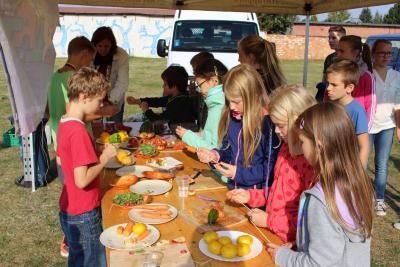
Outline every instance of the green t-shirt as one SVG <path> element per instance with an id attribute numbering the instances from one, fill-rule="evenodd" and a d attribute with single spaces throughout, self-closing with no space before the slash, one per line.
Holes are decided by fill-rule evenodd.
<path id="1" fill-rule="evenodd" d="M 67 89 L 68 80 L 71 75 L 74 74 L 74 71 L 60 72 L 56 71 L 53 75 L 48 93 L 48 105 L 50 117 L 50 124 L 52 137 L 55 151 L 57 146 L 56 138 L 59 122 L 62 117 L 66 112 L 66 103 L 68 102 Z M 92 132 L 91 123 L 86 123 L 86 127 L 91 134 Z"/>

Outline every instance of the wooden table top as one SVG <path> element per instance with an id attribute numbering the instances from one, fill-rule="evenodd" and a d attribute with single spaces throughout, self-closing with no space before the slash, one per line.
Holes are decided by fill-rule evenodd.
<path id="1" fill-rule="evenodd" d="M 203 254 L 198 248 L 198 244 L 203 236 L 196 230 L 195 226 L 178 215 L 175 219 L 165 224 L 155 225 L 161 233 L 160 239 L 171 240 L 183 236 L 190 251 L 193 259 L 197 266 L 232 266 L 232 263 L 215 260 L 211 259 Z M 112 199 L 116 191 L 108 185 L 118 178 L 113 169 L 106 169 L 102 176 L 102 190 L 103 194 L 102 203 L 103 227 L 105 229 L 116 224 L 124 223 L 128 222 L 128 209 L 119 208 L 112 205 Z M 193 169 L 208 169 L 208 165 L 198 162 L 195 156 L 189 153 L 179 152 L 161 152 L 159 157 L 171 156 L 184 163 L 184 169 L 178 172 L 177 175 L 188 174 L 193 174 Z M 190 196 L 186 198 L 179 198 L 176 183 L 173 181 L 173 188 L 170 192 L 163 195 L 153 197 L 153 202 L 158 202 L 167 203 L 174 206 L 179 210 L 183 210 L 189 201 L 203 201 L 194 196 Z M 265 244 L 262 253 L 253 259 L 244 262 L 234 263 L 237 266 L 274 266 L 271 258 L 265 249 Z M 242 231 L 253 235 L 258 237 L 262 243 L 264 239 L 254 226 L 249 221 L 227 228 L 230 230 Z M 219 189 L 201 193 L 201 194 L 224 202 L 227 189 Z M 280 240 L 273 234 L 263 228 L 263 233 L 274 243 L 281 244 Z M 145 160 L 138 159 L 136 165 L 145 165 Z M 237 208 L 237 211 L 246 214 L 246 208 Z M 110 250 L 107 247 L 107 259 L 109 263 L 109 254 Z"/>

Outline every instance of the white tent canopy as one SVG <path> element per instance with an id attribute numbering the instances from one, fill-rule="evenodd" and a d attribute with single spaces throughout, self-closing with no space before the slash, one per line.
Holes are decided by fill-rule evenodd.
<path id="1" fill-rule="evenodd" d="M 59 4 L 69 4 L 93 6 L 135 7 L 140 8 L 146 7 L 151 8 L 178 9 L 202 10 L 256 12 L 274 14 L 284 14 L 307 15 L 306 10 L 310 10 L 310 14 L 316 14 L 341 10 L 380 5 L 395 3 L 399 1 L 387 0 L 302 0 L 216 0 L 132 0 L 59 0 Z"/>

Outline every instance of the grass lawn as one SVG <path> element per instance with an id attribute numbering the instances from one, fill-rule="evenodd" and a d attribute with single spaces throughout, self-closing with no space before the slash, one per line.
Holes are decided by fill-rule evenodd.
<path id="1" fill-rule="evenodd" d="M 40 188 L 36 193 L 31 193 L 30 190 L 21 188 L 14 185 L 15 178 L 21 175 L 23 171 L 18 148 L 6 148 L 0 147 L 0 232 L 0 266 L 66 266 L 66 260 L 59 256 L 59 242 L 62 235 L 58 219 L 58 199 L 61 188 L 58 179 L 52 182 L 46 188 Z M 392 227 L 392 223 L 399 219 L 400 207 L 400 181 L 399 177 L 400 163 L 400 145 L 395 140 L 389 164 L 389 177 L 386 198 L 389 208 L 387 216 L 375 218 L 372 246 L 372 266 L 397 266 L 400 261 L 400 232 Z M 132 58 L 130 62 L 130 85 L 128 94 L 139 97 L 162 95 L 160 73 L 165 68 L 166 60 L 162 59 L 154 59 Z M 8 91 L 4 73 L 0 64 L 0 132 L 3 133 L 10 128 L 7 118 L 11 113 L 10 103 L 8 97 Z M 282 66 L 289 83 L 301 83 L 303 61 L 283 61 Z M 321 77 L 322 61 L 309 62 L 309 87 L 314 87 Z M 138 111 L 136 107 L 127 105 L 125 109 L 125 115 Z M 57 59 L 56 69 L 63 64 L 65 59 Z M 370 163 L 369 168 L 372 177 L 373 164 Z M 50 152 L 53 157 L 54 153 L 51 146 Z M 0 139 L 2 143 L 2 134 Z"/>

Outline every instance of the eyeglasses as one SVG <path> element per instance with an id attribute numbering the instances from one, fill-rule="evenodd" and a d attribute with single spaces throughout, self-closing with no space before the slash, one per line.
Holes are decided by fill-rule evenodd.
<path id="1" fill-rule="evenodd" d="M 380 52 L 376 52 L 374 53 L 381 57 L 392 57 L 393 53 L 394 52 L 386 52 L 382 51 Z"/>
<path id="2" fill-rule="evenodd" d="M 195 84 L 197 88 L 198 92 L 199 91 L 201 90 L 201 86 L 206 82 L 209 80 L 207 79 L 203 81 L 200 83 L 198 85 L 196 81 Z"/>

